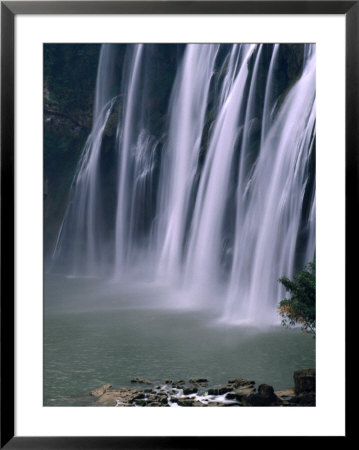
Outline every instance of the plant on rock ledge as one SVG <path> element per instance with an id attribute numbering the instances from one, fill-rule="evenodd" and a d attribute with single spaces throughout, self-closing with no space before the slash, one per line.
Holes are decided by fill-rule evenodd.
<path id="1" fill-rule="evenodd" d="M 303 270 L 294 275 L 293 280 L 283 277 L 278 280 L 285 288 L 290 295 L 290 298 L 286 298 L 279 302 L 278 312 L 282 318 L 282 325 L 288 327 L 300 324 L 303 332 L 315 334 L 316 332 L 316 281 L 315 258 L 312 262 L 308 263 Z"/>

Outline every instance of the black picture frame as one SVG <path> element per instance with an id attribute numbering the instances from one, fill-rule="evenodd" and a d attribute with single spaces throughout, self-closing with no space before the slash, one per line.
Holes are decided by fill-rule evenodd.
<path id="1" fill-rule="evenodd" d="M 358 240 L 358 195 L 359 105 L 359 1 L 167 1 L 133 1 L 1 1 L 1 412 L 1 437 L 0 448 L 14 449 L 91 449 L 138 448 L 142 449 L 173 448 L 203 448 L 209 445 L 233 445 L 233 438 L 221 437 L 49 437 L 27 437 L 14 435 L 15 410 L 14 405 L 14 298 L 15 294 L 14 253 L 14 158 L 15 154 L 14 141 L 14 26 L 15 16 L 19 14 L 218 14 L 334 14 L 345 15 L 346 23 L 346 275 L 346 298 L 354 289 L 356 265 L 352 263 Z M 345 437 L 349 436 L 347 423 Z"/>

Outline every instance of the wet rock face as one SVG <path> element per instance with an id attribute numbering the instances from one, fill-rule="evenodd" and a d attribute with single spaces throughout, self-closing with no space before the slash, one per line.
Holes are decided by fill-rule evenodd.
<path id="1" fill-rule="evenodd" d="M 285 406 L 290 406 L 292 405 L 292 401 L 295 396 L 295 394 L 294 389 L 286 389 L 288 390 L 276 391 L 275 394 L 282 402 L 282 405 Z"/>
<path id="2" fill-rule="evenodd" d="M 168 406 L 168 398 L 166 394 L 163 395 L 154 395 L 148 396 L 139 403 L 138 401 L 134 401 L 137 406 Z"/>
<path id="3" fill-rule="evenodd" d="M 269 398 L 273 398 L 275 394 L 274 395 L 274 390 L 272 386 L 265 384 L 261 384 L 258 388 L 258 394 Z"/>
<path id="4" fill-rule="evenodd" d="M 225 385 L 209 389 L 208 390 L 208 394 L 211 395 L 222 395 L 229 392 L 233 390 L 233 385 L 228 385 L 230 384 L 226 385 Z"/>
<path id="5" fill-rule="evenodd" d="M 179 406 L 192 406 L 190 407 L 194 406 L 194 404 L 195 400 L 193 399 L 178 399 L 177 402 Z"/>
<path id="6" fill-rule="evenodd" d="M 279 406 L 282 404 L 282 400 L 275 394 L 272 386 L 263 384 L 258 387 L 258 393 L 251 393 L 250 395 L 242 397 L 242 401 L 245 406 Z"/>
<path id="7" fill-rule="evenodd" d="M 185 380 L 177 380 L 173 382 L 169 379 L 165 380 L 160 384 L 152 387 L 133 387 L 114 389 L 108 384 L 103 385 L 89 392 L 94 406 L 135 406 L 139 407 L 146 406 L 160 407 L 177 406 L 183 407 L 230 406 L 315 406 L 315 369 L 310 369 L 294 372 L 295 389 L 274 392 L 273 386 L 261 384 L 256 392 L 255 381 L 241 378 L 230 379 L 227 384 L 212 387 L 207 390 L 203 388 L 209 381 L 204 378 L 194 378 L 189 380 L 191 386 L 186 385 Z M 153 384 L 150 380 L 139 378 L 132 378 L 131 383 Z"/>
<path id="8" fill-rule="evenodd" d="M 237 389 L 232 393 L 227 394 L 226 398 L 230 398 L 227 396 L 232 395 L 233 395 L 233 398 L 239 401 L 242 401 L 243 397 L 248 396 L 253 393 L 254 393 L 256 389 L 251 385 L 247 385 L 249 386 L 243 386 Z"/>
<path id="9" fill-rule="evenodd" d="M 175 388 L 181 389 L 185 385 L 185 381 L 183 380 L 177 380 L 172 382 L 172 386 Z"/>
<path id="10" fill-rule="evenodd" d="M 205 403 L 197 400 L 195 400 L 192 405 L 194 407 L 206 407 L 209 405 Z"/>
<path id="11" fill-rule="evenodd" d="M 304 392 L 293 398 L 291 402 L 293 404 L 296 406 L 316 406 L 316 396 L 315 392 Z"/>
<path id="12" fill-rule="evenodd" d="M 299 395 L 303 393 L 315 392 L 316 386 L 316 373 L 315 369 L 305 369 L 303 370 L 295 371 L 293 376 L 294 380 L 294 389 L 296 394 Z"/>
<path id="13" fill-rule="evenodd" d="M 254 390 L 253 386 L 255 385 L 255 381 L 240 378 L 238 379 L 230 379 L 226 385 L 224 385 L 217 387 L 209 389 L 208 392 L 209 395 L 222 395 L 240 389 L 246 389 L 248 393 L 250 393 Z"/>
<path id="14" fill-rule="evenodd" d="M 183 394 L 186 395 L 190 395 L 198 392 L 198 389 L 195 387 L 191 387 L 187 388 L 183 388 Z"/>
<path id="15" fill-rule="evenodd" d="M 99 397 L 105 393 L 111 386 L 110 384 L 105 384 L 100 387 L 89 392 L 89 394 L 90 396 Z"/>
<path id="16" fill-rule="evenodd" d="M 143 399 L 145 396 L 142 391 L 135 388 L 122 388 L 120 389 L 110 389 L 105 392 L 99 397 L 97 401 L 100 406 L 115 406 L 118 404 L 123 404 L 129 407 L 135 400 L 139 399 Z"/>
<path id="17" fill-rule="evenodd" d="M 197 387 L 206 387 L 208 384 L 208 380 L 205 378 L 193 378 L 195 379 L 190 379 L 189 382 L 193 385 Z"/>
<path id="18" fill-rule="evenodd" d="M 247 386 L 255 385 L 255 382 L 256 381 L 239 378 L 240 379 L 234 379 L 228 380 L 228 383 L 236 388 L 240 387 Z"/>
<path id="19" fill-rule="evenodd" d="M 143 391 L 145 393 L 154 393 L 155 391 L 151 388 L 144 388 Z"/>
<path id="20" fill-rule="evenodd" d="M 136 377 L 136 378 L 131 379 L 131 383 L 150 384 L 148 385 L 153 384 L 151 381 L 145 379 L 139 378 Z"/>
<path id="21" fill-rule="evenodd" d="M 189 382 L 192 383 L 208 383 L 208 379 L 204 378 L 196 378 L 194 379 L 190 379 Z"/>

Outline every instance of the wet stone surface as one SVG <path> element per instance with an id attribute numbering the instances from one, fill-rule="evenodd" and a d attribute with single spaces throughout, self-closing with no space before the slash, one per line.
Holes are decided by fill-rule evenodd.
<path id="1" fill-rule="evenodd" d="M 145 406 L 154 407 L 199 407 L 260 406 L 315 406 L 315 391 L 310 390 L 311 386 L 315 386 L 315 382 L 306 382 L 306 391 L 297 393 L 294 388 L 275 392 L 272 386 L 264 384 L 259 385 L 257 389 L 254 381 L 241 378 L 229 379 L 226 384 L 208 387 L 210 381 L 204 378 L 198 378 L 187 380 L 178 380 L 172 381 L 168 379 L 158 382 L 158 380 L 154 382 L 141 378 L 134 378 L 129 381 L 140 386 L 133 387 L 114 388 L 109 384 L 105 384 L 90 391 L 88 396 L 89 402 L 84 402 L 84 397 L 80 397 L 83 403 L 92 406 L 141 407 Z M 310 373 L 311 377 L 315 376 L 314 368 Z M 143 387 L 149 384 L 153 387 Z"/>

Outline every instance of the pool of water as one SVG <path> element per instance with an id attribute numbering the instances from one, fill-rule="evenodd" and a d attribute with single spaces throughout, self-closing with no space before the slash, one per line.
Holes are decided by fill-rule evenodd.
<path id="1" fill-rule="evenodd" d="M 133 377 L 145 378 L 158 383 L 165 379 L 185 379 L 203 377 L 209 379 L 211 385 L 224 383 L 231 378 L 250 378 L 257 382 L 270 384 L 276 389 L 285 389 L 293 386 L 293 370 L 315 367 L 315 340 L 309 335 L 304 335 L 297 329 L 285 329 L 279 325 L 265 328 L 226 325 L 215 320 L 215 315 L 212 311 L 171 308 L 170 292 L 158 286 L 120 286 L 91 279 L 85 280 L 72 279 L 56 276 L 46 276 L 45 281 L 44 328 L 44 405 L 55 405 L 54 399 L 68 398 L 67 404 L 79 404 L 78 399 L 71 402 L 72 397 L 77 398 L 92 389 L 106 383 L 116 387 L 130 386 Z"/>

